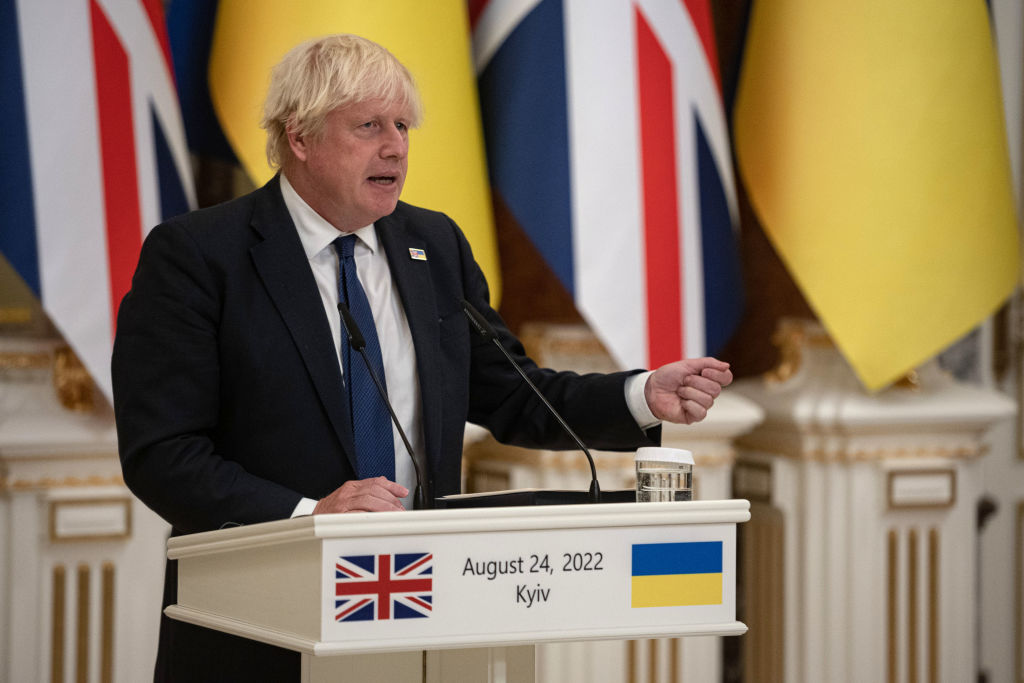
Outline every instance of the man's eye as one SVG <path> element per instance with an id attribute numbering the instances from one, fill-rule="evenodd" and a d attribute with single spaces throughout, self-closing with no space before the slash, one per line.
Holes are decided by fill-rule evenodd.
<path id="1" fill-rule="evenodd" d="M 369 121 L 360 125 L 361 128 L 365 128 L 368 129 L 373 127 L 376 125 L 374 121 Z"/>
<path id="2" fill-rule="evenodd" d="M 407 124 L 403 122 L 400 121 L 395 124 L 398 129 L 403 132 L 407 130 Z"/>

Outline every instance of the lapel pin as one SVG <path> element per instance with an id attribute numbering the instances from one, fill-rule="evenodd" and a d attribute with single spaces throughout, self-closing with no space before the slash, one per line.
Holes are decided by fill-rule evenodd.
<path id="1" fill-rule="evenodd" d="M 423 249 L 413 248 L 409 248 L 409 252 L 410 258 L 414 260 L 425 261 L 427 260 L 426 254 Z"/>

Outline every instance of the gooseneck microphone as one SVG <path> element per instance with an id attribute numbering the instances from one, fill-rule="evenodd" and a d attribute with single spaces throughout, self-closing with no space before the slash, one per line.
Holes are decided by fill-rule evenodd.
<path id="1" fill-rule="evenodd" d="M 365 350 L 366 341 L 351 313 L 344 302 L 339 301 L 337 307 L 342 319 L 343 325 L 347 334 L 350 347 L 360 354 L 373 381 L 382 399 L 389 411 L 392 420 L 398 431 L 412 462 L 416 477 L 416 485 L 414 493 L 414 508 L 419 509 L 433 508 L 433 500 L 427 501 L 422 484 L 424 480 L 419 463 L 414 455 L 411 445 L 399 421 L 392 405 L 388 397 L 387 392 L 371 365 Z"/>
<path id="2" fill-rule="evenodd" d="M 574 441 L 587 458 L 591 472 L 592 479 L 589 491 L 591 502 L 600 502 L 600 489 L 597 476 L 595 463 L 590 451 L 557 411 L 529 378 L 521 366 L 501 343 L 492 325 L 467 300 L 462 299 L 461 304 L 464 312 L 474 328 L 482 337 L 491 341 L 503 353 L 506 358 L 558 422 L 565 431 Z"/>

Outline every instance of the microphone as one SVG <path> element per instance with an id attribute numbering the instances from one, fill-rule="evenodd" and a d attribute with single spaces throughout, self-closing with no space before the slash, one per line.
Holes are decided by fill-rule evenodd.
<path id="1" fill-rule="evenodd" d="M 387 407 L 394 425 L 397 429 L 412 462 L 416 477 L 416 485 L 414 493 L 414 509 L 420 509 L 434 508 L 431 500 L 428 504 L 422 485 L 424 480 L 419 463 L 414 455 L 411 445 L 399 421 L 383 385 L 373 369 L 365 350 L 366 341 L 351 313 L 343 301 L 339 301 L 337 307 L 342 319 L 343 325 L 347 334 L 350 347 L 358 352 L 361 356 L 381 398 Z"/>
<path id="2" fill-rule="evenodd" d="M 600 502 L 601 494 L 597 476 L 595 462 L 588 448 L 525 373 L 521 366 L 505 348 L 501 343 L 492 325 L 466 299 L 462 299 L 461 304 L 465 314 L 480 336 L 493 342 L 558 422 L 565 431 L 574 441 L 587 458 L 591 472 L 591 484 L 589 490 L 591 502 Z"/>

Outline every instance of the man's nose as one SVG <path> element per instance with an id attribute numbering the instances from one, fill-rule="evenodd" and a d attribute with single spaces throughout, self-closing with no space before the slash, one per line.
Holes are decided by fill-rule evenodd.
<path id="1" fill-rule="evenodd" d="M 408 140 L 406 135 L 403 130 L 396 126 L 391 126 L 386 129 L 382 142 L 380 153 L 382 157 L 391 158 L 402 158 L 407 154 L 408 146 Z"/>

